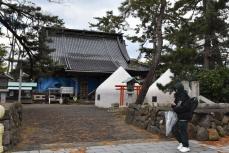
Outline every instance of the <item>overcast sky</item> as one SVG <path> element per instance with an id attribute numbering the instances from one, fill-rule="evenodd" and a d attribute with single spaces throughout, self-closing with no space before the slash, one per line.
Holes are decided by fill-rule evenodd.
<path id="1" fill-rule="evenodd" d="M 106 11 L 111 10 L 112 10 L 116 13 L 118 13 L 117 9 L 120 5 L 123 0 L 52 0 L 55 1 L 62 1 L 62 3 L 51 3 L 47 1 L 49 0 L 30 0 L 39 6 L 41 6 L 42 10 L 46 13 L 53 15 L 58 16 L 64 20 L 66 29 L 67 28 L 78 29 L 90 30 L 88 22 L 96 23 L 94 19 L 93 21 L 93 17 L 100 17 L 104 16 Z M 135 58 L 138 56 L 139 52 L 137 51 L 138 47 L 139 46 L 128 41 L 126 41 L 128 53 L 131 58 Z"/>

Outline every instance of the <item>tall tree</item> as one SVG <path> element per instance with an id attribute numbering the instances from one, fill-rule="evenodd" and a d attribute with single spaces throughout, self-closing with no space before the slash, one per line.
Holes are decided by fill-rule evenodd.
<path id="1" fill-rule="evenodd" d="M 143 35 L 139 38 L 148 38 L 144 40 L 144 42 L 148 41 L 153 43 L 153 50 L 152 48 L 153 54 L 153 62 L 150 68 L 149 72 L 146 77 L 143 84 L 142 89 L 136 101 L 137 104 L 142 104 L 147 93 L 148 89 L 154 80 L 155 78 L 155 72 L 159 63 L 163 45 L 163 34 L 162 29 L 163 23 L 165 20 L 165 13 L 167 5 L 167 1 L 165 0 L 153 1 L 145 1 L 143 2 L 139 0 L 140 1 L 132 1 L 127 5 L 120 8 L 121 11 L 126 13 L 130 12 L 131 15 L 139 17 L 141 21 L 141 23 L 136 30 L 137 34 L 138 33 L 140 29 L 138 28 L 143 27 L 143 30 L 144 28 Z M 142 44 L 143 48 L 144 44 Z M 141 4 L 144 3 L 143 5 Z M 134 37 L 133 40 L 135 39 Z"/>
<path id="2" fill-rule="evenodd" d="M 95 23 L 89 23 L 91 28 L 95 27 L 100 31 L 112 33 L 115 33 L 120 32 L 125 29 L 126 24 L 125 23 L 125 18 L 124 18 L 121 16 L 117 16 L 113 14 L 113 11 L 107 11 L 106 14 L 106 16 L 102 17 L 93 17 L 99 22 Z"/>
<path id="3" fill-rule="evenodd" d="M 148 0 L 125 0 L 119 8 L 121 15 L 118 17 L 123 17 L 125 20 L 129 17 L 133 17 L 139 19 L 141 23 L 139 23 L 134 30 L 136 35 L 127 37 L 133 42 L 137 42 L 140 43 L 141 48 L 139 49 L 143 52 L 147 54 L 148 59 L 151 59 L 150 69 L 148 75 L 147 75 L 143 84 L 141 92 L 136 101 L 137 104 L 142 104 L 143 102 L 149 87 L 155 79 L 155 72 L 160 61 L 160 58 L 163 47 L 163 39 L 164 41 L 163 32 L 163 25 L 167 19 L 167 15 L 166 15 L 168 10 L 169 2 L 165 0 L 154 0 L 156 1 Z M 103 23 L 103 22 L 113 18 L 107 15 L 107 16 L 102 18 L 98 18 L 98 24 L 90 24 L 95 27 L 96 27 L 100 30 L 106 29 L 99 23 Z M 152 44 L 153 47 L 150 48 L 145 46 L 146 42 L 148 44 Z M 114 30 L 113 26 L 106 26 L 105 24 L 106 28 L 112 28 Z M 118 21 L 124 21 L 123 19 Z M 113 23 L 108 23 L 111 24 Z"/>
<path id="4" fill-rule="evenodd" d="M 228 23 L 227 21 L 229 16 L 228 15 L 229 11 L 228 0 L 199 0 L 193 1 L 186 0 L 182 1 L 177 1 L 174 8 L 178 13 L 180 18 L 186 19 L 186 27 L 179 28 L 180 32 L 184 28 L 188 29 L 189 33 L 195 40 L 192 47 L 198 51 L 202 57 L 202 64 L 205 69 L 210 69 L 214 68 L 218 66 L 223 66 L 223 64 L 226 64 L 228 52 L 229 43 L 228 34 Z"/>
<path id="5" fill-rule="evenodd" d="M 151 65 L 150 72 L 145 80 L 141 94 L 137 99 L 137 103 L 141 104 L 149 87 L 154 79 L 155 70 L 161 60 L 160 68 L 172 68 L 174 73 L 179 76 L 177 78 L 185 79 L 193 77 L 191 72 L 197 71 L 202 66 L 207 69 L 217 67 L 227 63 L 229 54 L 228 51 L 229 43 L 228 34 L 228 24 L 225 19 L 228 19 L 228 0 L 221 0 L 217 1 L 211 0 L 200 0 L 192 1 L 188 0 L 176 1 L 172 4 L 165 0 L 147 0 L 143 1 L 139 0 L 125 0 L 119 9 L 122 17 L 127 18 L 131 16 L 140 20 L 140 22 L 134 30 L 136 35 L 126 37 L 134 42 L 139 42 L 141 45 L 140 51 L 145 53 L 146 57 Z M 111 18 L 109 15 L 104 18 L 100 18 L 102 20 Z M 151 47 L 146 47 L 146 44 L 152 44 Z M 98 27 L 102 25 L 96 24 L 94 25 Z M 112 28 L 112 26 L 108 26 L 108 27 Z"/>
<path id="6" fill-rule="evenodd" d="M 34 66 L 35 61 L 37 62 L 41 61 L 38 57 L 39 51 L 40 53 L 39 46 L 39 33 L 42 28 L 42 27 L 49 26 L 53 26 L 58 27 L 63 25 L 63 21 L 57 18 L 59 17 L 55 16 L 51 16 L 43 14 L 40 7 L 36 7 L 35 4 L 32 3 L 26 0 L 10 1 L 12 0 L 1 0 L 0 3 L 0 24 L 6 28 L 10 33 L 12 37 L 10 38 L 14 39 L 15 44 L 19 46 L 18 47 L 19 51 L 18 56 L 23 58 L 19 58 L 17 59 L 28 58 L 30 66 L 29 75 L 30 73 L 31 78 L 33 78 L 35 74 L 33 69 L 35 65 Z M 51 51 L 47 50 L 46 55 L 48 55 Z"/>

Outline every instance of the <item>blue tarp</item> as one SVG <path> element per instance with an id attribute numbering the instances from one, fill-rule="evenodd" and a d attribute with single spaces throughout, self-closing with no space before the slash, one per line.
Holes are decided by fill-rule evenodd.
<path id="1" fill-rule="evenodd" d="M 47 92 L 49 88 L 60 88 L 61 86 L 70 87 L 74 87 L 75 92 L 76 96 L 80 91 L 80 86 L 77 80 L 75 79 L 64 77 L 43 77 L 39 79 L 38 78 L 37 87 L 36 91 L 40 93 L 45 92 Z M 93 91 L 100 85 L 103 80 L 98 79 L 90 77 L 91 78 L 87 78 L 88 84 L 88 93 L 92 92 Z"/>
<path id="2" fill-rule="evenodd" d="M 63 77 L 43 77 L 38 80 L 37 89 L 38 92 L 44 92 L 48 91 L 49 88 L 60 88 L 61 86 L 70 87 L 75 87 L 73 88 L 77 87 L 77 81 L 72 80 L 74 79 Z"/>
<path id="3" fill-rule="evenodd" d="M 89 78 L 88 81 L 88 93 L 89 93 L 95 90 L 101 83 L 102 82 L 97 79 L 93 78 Z"/>

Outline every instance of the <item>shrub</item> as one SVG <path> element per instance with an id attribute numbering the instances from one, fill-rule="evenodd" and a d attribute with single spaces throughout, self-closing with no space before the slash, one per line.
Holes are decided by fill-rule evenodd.
<path id="1" fill-rule="evenodd" d="M 229 103 L 229 69 L 227 68 L 217 68 L 219 69 L 209 70 L 203 70 L 199 71 L 197 75 L 197 79 L 200 83 L 200 94 L 204 96 L 215 102 L 228 103 Z"/>

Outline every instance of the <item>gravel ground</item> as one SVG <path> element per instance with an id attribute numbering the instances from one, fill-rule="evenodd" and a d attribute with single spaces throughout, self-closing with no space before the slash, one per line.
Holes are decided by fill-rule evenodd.
<path id="1" fill-rule="evenodd" d="M 155 135 L 141 129 L 135 127 L 131 125 L 126 124 L 123 117 L 114 113 L 109 112 L 105 109 L 96 108 L 95 106 L 91 105 L 77 105 L 41 104 L 28 104 L 23 106 L 23 117 L 21 137 L 22 141 L 17 145 L 15 150 L 33 150 L 45 144 L 68 143 L 96 142 L 116 141 L 120 140 L 143 139 L 148 139 L 155 138 Z"/>

